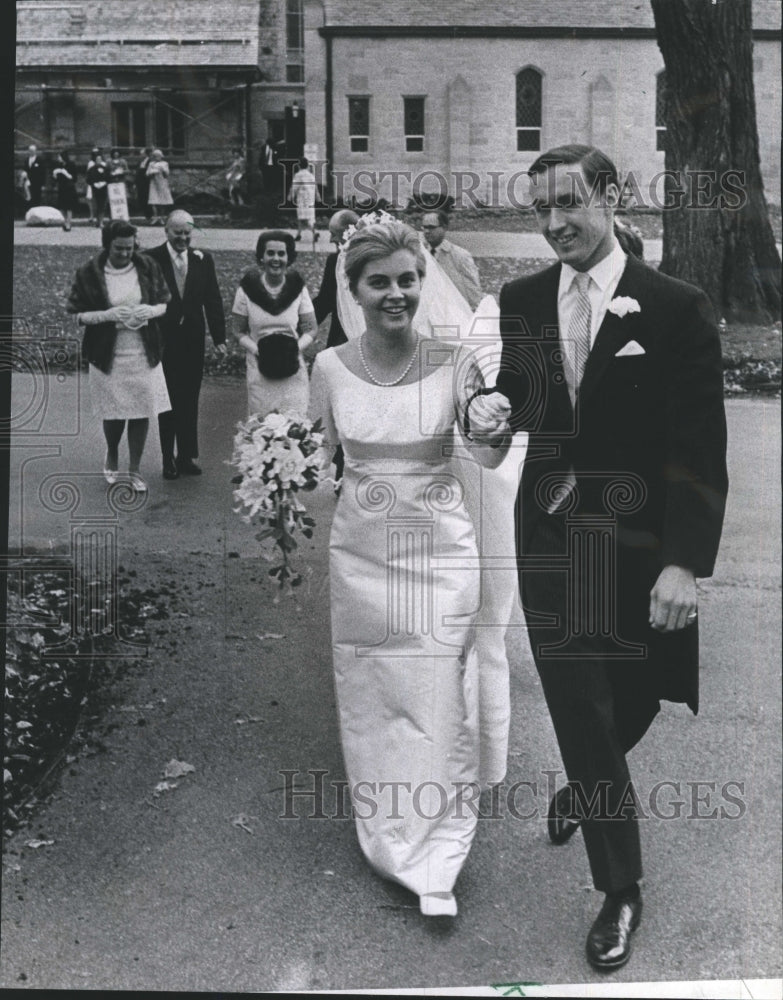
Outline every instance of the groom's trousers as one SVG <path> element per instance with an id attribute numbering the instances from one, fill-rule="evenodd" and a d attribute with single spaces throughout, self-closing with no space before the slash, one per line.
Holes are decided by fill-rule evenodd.
<path id="1" fill-rule="evenodd" d="M 622 651 L 622 620 L 648 612 L 626 584 L 622 554 L 618 556 L 615 573 L 606 575 L 612 582 L 611 593 L 596 584 L 595 567 L 579 559 L 568 560 L 569 532 L 565 513 L 541 514 L 523 556 L 536 559 L 536 568 L 520 567 L 520 587 L 530 642 L 567 775 L 574 792 L 575 813 L 579 815 L 595 888 L 606 893 L 617 892 L 639 879 L 642 873 L 636 798 L 626 760 L 626 752 L 638 742 L 659 710 L 660 702 L 653 693 L 643 657 L 618 658 L 618 648 Z M 593 607 L 592 621 L 601 619 L 600 601 L 611 601 L 610 615 L 618 619 L 609 637 L 585 628 L 584 608 Z"/>

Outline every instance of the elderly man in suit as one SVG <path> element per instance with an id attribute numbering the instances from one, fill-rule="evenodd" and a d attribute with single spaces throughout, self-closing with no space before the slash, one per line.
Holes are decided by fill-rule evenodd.
<path id="1" fill-rule="evenodd" d="M 449 215 L 444 209 L 425 213 L 422 219 L 422 230 L 430 250 L 440 266 L 468 303 L 471 309 L 475 310 L 482 298 L 480 279 L 477 267 L 469 252 L 446 238 L 449 221 Z"/>
<path id="2" fill-rule="evenodd" d="M 226 354 L 225 316 L 213 258 L 208 252 L 190 248 L 194 219 L 184 210 L 174 210 L 168 217 L 165 224 L 166 242 L 147 252 L 161 267 L 172 296 L 161 323 L 164 337 L 163 364 L 172 410 L 158 415 L 164 479 L 175 479 L 182 475 L 200 475 L 202 471 L 195 461 L 199 454 L 197 432 L 199 392 L 203 375 L 206 327 L 219 353 Z"/>
<path id="3" fill-rule="evenodd" d="M 471 410 L 472 434 L 501 448 L 512 431 L 529 431 L 529 442 L 517 504 L 517 543 L 521 592 L 531 645 L 569 781 L 550 804 L 549 837 L 561 844 L 581 825 L 595 888 L 607 895 L 587 938 L 587 958 L 596 969 L 612 970 L 626 963 L 642 906 L 638 883 L 642 873 L 638 809 L 626 759 L 659 711 L 661 699 L 683 702 L 698 710 L 698 604 L 696 578 L 711 576 L 718 549 L 728 486 L 720 340 L 707 299 L 698 288 L 663 275 L 622 252 L 612 228 L 620 188 L 615 165 L 596 148 L 572 144 L 543 153 L 530 168 L 532 202 L 540 229 L 560 260 L 554 266 L 504 285 L 499 298 L 503 347 L 497 394 L 484 397 Z"/>
<path id="4" fill-rule="evenodd" d="M 333 347 L 346 342 L 347 338 L 340 322 L 337 306 L 337 287 L 336 270 L 340 244 L 346 230 L 358 221 L 359 216 L 350 209 L 342 209 L 332 215 L 329 222 L 330 241 L 335 247 L 335 251 L 327 256 L 319 291 L 313 301 L 317 321 L 319 325 L 330 314 L 331 318 L 326 347 Z"/>

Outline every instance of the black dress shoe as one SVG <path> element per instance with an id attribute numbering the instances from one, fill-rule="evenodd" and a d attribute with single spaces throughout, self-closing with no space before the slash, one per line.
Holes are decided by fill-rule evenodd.
<path id="1" fill-rule="evenodd" d="M 642 908 L 641 896 L 638 892 L 635 896 L 621 896 L 607 895 L 600 911 L 588 935 L 586 946 L 587 958 L 591 965 L 598 970 L 610 971 L 625 965 L 631 954 L 631 934 L 639 925 Z"/>
<path id="2" fill-rule="evenodd" d="M 177 467 L 180 473 L 184 475 L 202 475 L 202 469 L 191 459 L 186 460 L 178 459 L 177 462 Z"/>
<path id="3" fill-rule="evenodd" d="M 179 472 L 176 464 L 173 458 L 163 460 L 163 478 L 169 480 L 176 480 L 179 476 Z"/>
<path id="4" fill-rule="evenodd" d="M 555 844 L 560 845 L 566 843 L 577 830 L 582 821 L 574 815 L 573 796 L 571 787 L 567 784 L 555 794 L 550 803 L 547 820 L 547 827 L 550 840 Z"/>

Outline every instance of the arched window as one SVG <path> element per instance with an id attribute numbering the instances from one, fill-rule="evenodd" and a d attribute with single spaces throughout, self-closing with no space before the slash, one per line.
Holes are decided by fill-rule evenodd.
<path id="1" fill-rule="evenodd" d="M 536 70 L 528 67 L 520 71 L 516 77 L 516 117 L 517 151 L 536 151 L 541 149 L 542 101 L 542 74 Z"/>
<path id="2" fill-rule="evenodd" d="M 667 108 L 667 95 L 665 70 L 661 70 L 656 77 L 656 103 L 655 117 L 656 133 L 656 150 L 662 151 L 666 151 L 666 136 L 667 128 L 666 124 Z"/>

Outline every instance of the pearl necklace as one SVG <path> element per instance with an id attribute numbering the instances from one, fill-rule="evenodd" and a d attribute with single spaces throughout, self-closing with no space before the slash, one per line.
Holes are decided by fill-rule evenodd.
<path id="1" fill-rule="evenodd" d="M 385 387 L 391 387 L 400 383 L 408 374 L 411 370 L 418 353 L 419 345 L 419 339 L 417 338 L 413 353 L 408 364 L 404 370 L 396 379 L 387 382 L 381 381 L 375 377 L 367 365 L 362 346 L 363 336 L 358 341 L 359 354 L 364 370 L 371 382 L 378 386 Z"/>

